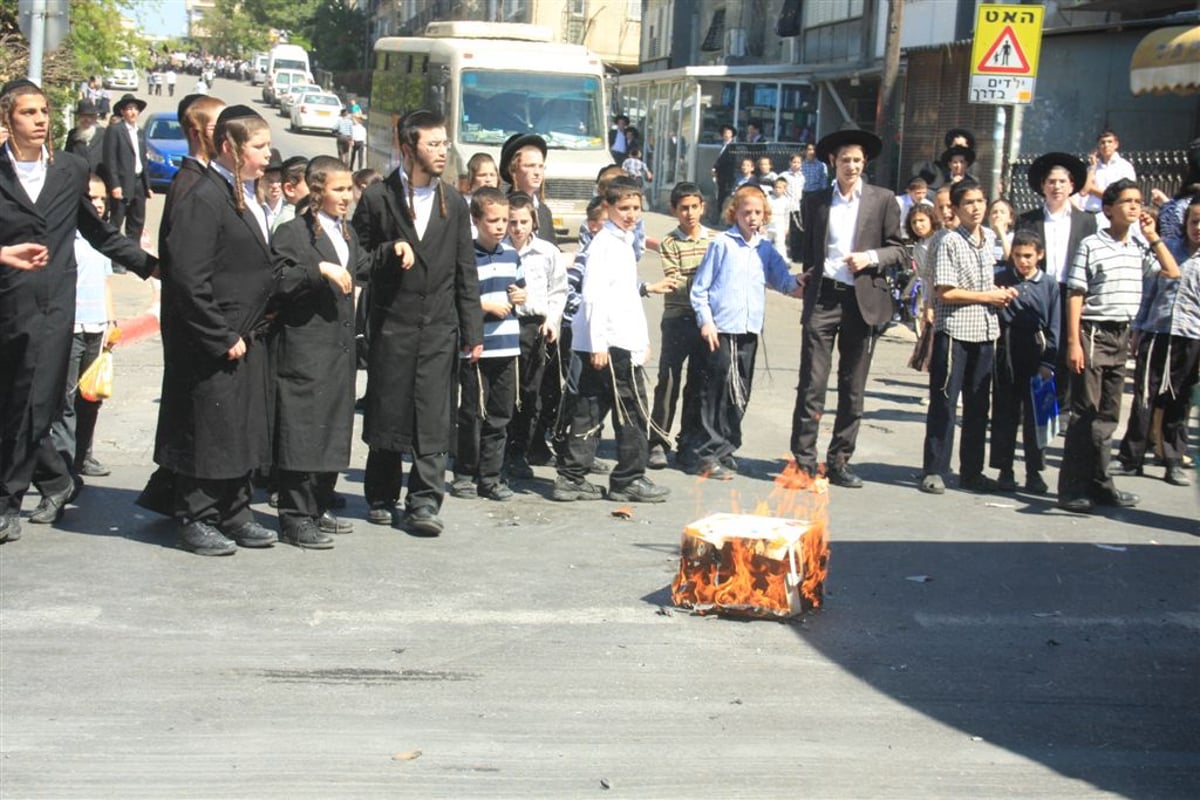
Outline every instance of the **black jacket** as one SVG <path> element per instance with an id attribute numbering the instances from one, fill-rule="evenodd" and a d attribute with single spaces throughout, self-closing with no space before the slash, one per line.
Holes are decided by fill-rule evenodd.
<path id="1" fill-rule="evenodd" d="M 79 156 L 85 160 L 88 164 L 90 172 L 103 178 L 103 172 L 104 146 L 106 130 L 96 125 L 90 141 L 86 141 L 81 137 L 79 128 L 74 128 L 69 132 L 65 147 L 67 151 Z"/>
<path id="2" fill-rule="evenodd" d="M 137 131 L 138 149 L 137 155 L 140 161 L 135 161 L 135 151 L 125 123 L 121 121 L 109 125 L 105 132 L 104 139 L 103 175 L 110 193 L 117 188 L 121 189 L 125 200 L 131 199 L 137 191 L 148 197 L 150 191 L 145 132 L 140 126 Z M 142 171 L 139 176 L 135 171 L 138 162 L 142 165 Z"/>

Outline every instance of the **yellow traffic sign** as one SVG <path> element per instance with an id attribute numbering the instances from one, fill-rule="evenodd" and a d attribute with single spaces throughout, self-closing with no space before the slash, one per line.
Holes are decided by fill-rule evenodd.
<path id="1" fill-rule="evenodd" d="M 1032 5 L 1005 5 L 984 3 L 978 6 L 971 65 L 971 75 L 1023 77 L 1036 78 L 1045 7 Z"/>

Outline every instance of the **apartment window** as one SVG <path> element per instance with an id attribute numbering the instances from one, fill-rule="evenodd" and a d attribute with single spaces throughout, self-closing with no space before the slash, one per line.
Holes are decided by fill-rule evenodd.
<path id="1" fill-rule="evenodd" d="M 574 16 L 586 16 L 586 10 L 587 0 L 569 0 L 569 13 Z"/>
<path id="2" fill-rule="evenodd" d="M 818 2 L 813 2 L 804 4 L 804 26 L 808 28 L 845 21 L 849 19 L 861 17 L 863 13 L 863 0 L 822 0 Z"/>
<path id="3" fill-rule="evenodd" d="M 699 50 L 705 52 L 721 52 L 724 48 L 724 33 L 726 12 L 724 8 L 714 10 L 709 27 Z"/>
<path id="4" fill-rule="evenodd" d="M 642 0 L 627 0 L 627 19 L 630 21 L 640 22 L 642 17 Z"/>

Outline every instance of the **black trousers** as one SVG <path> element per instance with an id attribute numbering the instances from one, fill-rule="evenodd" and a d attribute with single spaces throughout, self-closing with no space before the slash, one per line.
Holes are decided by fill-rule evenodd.
<path id="1" fill-rule="evenodd" d="M 183 525 L 198 521 L 228 530 L 254 520 L 250 505 L 252 490 L 249 473 L 243 477 L 228 479 L 205 479 L 179 474 L 175 474 L 175 518 Z"/>
<path id="2" fill-rule="evenodd" d="M 1120 445 L 1118 458 L 1126 467 L 1141 467 L 1144 461 L 1154 409 L 1162 408 L 1162 444 L 1165 463 L 1172 466 L 1180 464 L 1188 446 L 1187 417 L 1191 392 L 1196 384 L 1200 359 L 1200 340 L 1162 334 L 1143 333 L 1138 342 L 1134 382 L 1134 399 L 1124 438 Z"/>
<path id="3" fill-rule="evenodd" d="M 1036 421 L 1031 396 L 1031 379 L 1038 373 L 1042 351 L 1035 332 L 1009 329 L 1003 332 L 995 351 L 995 361 L 989 466 L 1008 473 L 1013 470 L 1018 425 L 1022 430 L 1023 455 L 1027 473 L 1039 472 L 1044 469 L 1044 453 L 1038 445 Z"/>
<path id="4" fill-rule="evenodd" d="M 528 450 L 537 421 L 541 417 L 542 385 L 547 366 L 547 350 L 556 346 L 547 343 L 540 330 L 546 318 L 539 316 L 520 318 L 520 355 L 518 359 L 519 384 L 517 388 L 518 406 L 514 411 L 508 429 L 508 456 L 523 456 Z"/>
<path id="5" fill-rule="evenodd" d="M 696 435 L 682 444 L 700 465 L 710 464 L 732 454 L 740 447 L 742 440 L 741 424 L 750 396 L 758 339 L 757 334 L 720 334 L 717 349 L 710 351 L 705 345 L 702 354 L 695 359 L 700 362 L 701 376 L 697 392 L 699 403 L 698 415 L 699 425 Z"/>
<path id="6" fill-rule="evenodd" d="M 545 439 L 546 432 L 558 432 L 563 396 L 562 388 L 566 373 L 569 369 L 573 353 L 571 348 L 573 339 L 572 328 L 564 323 L 560 328 L 560 333 L 557 345 L 550 345 L 547 349 L 547 359 L 541 385 L 541 404 L 538 420 L 531 437 L 530 446 L 539 446 Z"/>
<path id="7" fill-rule="evenodd" d="M 683 366 L 687 363 L 687 388 L 683 392 L 683 405 L 681 417 L 681 431 L 677 440 L 682 443 L 687 436 L 699 433 L 698 396 L 700 381 L 701 359 L 707 348 L 700 336 L 695 317 L 689 316 L 663 318 L 660 325 L 661 335 L 661 346 L 651 414 L 654 424 L 650 432 L 650 444 L 669 450 L 672 445 L 667 437 L 673 425 L 683 382 Z"/>
<path id="8" fill-rule="evenodd" d="M 124 223 L 124 234 L 136 242 L 140 242 L 145 223 L 146 207 L 147 198 L 141 188 L 141 178 L 137 179 L 132 197 L 126 197 L 121 200 L 114 200 L 110 198 L 110 223 L 120 232 Z"/>
<path id="9" fill-rule="evenodd" d="M 1071 412 L 1059 474 L 1058 491 L 1060 499 L 1071 499 L 1093 495 L 1111 495 L 1115 487 L 1108 473 L 1112 438 L 1118 424 L 1124 387 L 1130 329 L 1127 323 L 1085 321 L 1081 322 L 1081 343 L 1084 353 L 1084 370 L 1078 374 L 1070 372 Z"/>
<path id="10" fill-rule="evenodd" d="M 825 459 L 830 466 L 842 466 L 853 457 L 862 416 L 866 380 L 869 372 L 876 336 L 874 329 L 861 316 L 853 288 L 822 278 L 822 283 L 816 305 L 803 326 L 799 383 L 792 421 L 791 450 L 799 466 L 815 471 L 819 424 L 823 413 L 834 347 L 838 352 L 838 403 L 833 433 Z"/>
<path id="11" fill-rule="evenodd" d="M 334 487 L 338 476 L 338 472 L 304 472 L 279 469 L 277 475 L 279 490 L 279 500 L 278 509 L 280 517 L 304 517 L 317 518 L 329 509 Z"/>
<path id="12" fill-rule="evenodd" d="M 436 512 L 440 509 L 444 496 L 445 472 L 448 460 L 448 451 L 428 454 L 412 454 L 412 466 L 409 473 L 406 505 L 409 511 L 421 506 Z M 371 448 L 367 457 L 364 479 L 364 496 L 369 505 L 379 504 L 395 505 L 399 498 L 403 475 L 403 456 L 401 452 Z"/>
<path id="13" fill-rule="evenodd" d="M 459 364 L 460 399 L 457 417 L 457 446 L 454 471 L 458 475 L 466 475 L 476 478 L 483 489 L 500 483 L 504 459 L 507 430 L 514 408 L 516 393 L 516 357 L 484 358 L 473 364 L 465 358 Z"/>
<path id="14" fill-rule="evenodd" d="M 648 426 L 647 399 L 642 368 L 633 364 L 629 350 L 609 348 L 609 367 L 598 370 L 591 366 L 589 353 L 573 352 L 565 387 L 558 436 L 560 460 L 557 473 L 575 482 L 583 481 L 592 467 L 604 419 L 611 410 L 619 460 L 610 475 L 610 488 L 619 490 L 644 476 L 648 455 Z"/>
<path id="15" fill-rule="evenodd" d="M 927 414 L 923 461 L 923 474 L 944 476 L 949 472 L 957 419 L 957 404 L 960 393 L 963 399 L 962 438 L 959 449 L 959 479 L 969 480 L 978 477 L 983 471 L 989 412 L 989 397 L 994 359 L 994 346 L 992 342 L 966 342 L 955 339 L 943 332 L 936 332 L 930 368 L 930 403 Z"/>

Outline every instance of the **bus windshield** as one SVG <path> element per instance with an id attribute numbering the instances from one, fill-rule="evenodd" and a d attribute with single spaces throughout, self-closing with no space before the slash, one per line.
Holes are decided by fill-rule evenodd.
<path id="1" fill-rule="evenodd" d="M 295 59 L 277 58 L 274 62 L 275 72 L 283 69 L 300 71 L 302 72 L 307 70 L 307 65 L 303 61 Z"/>
<path id="2" fill-rule="evenodd" d="M 465 144 L 501 145 L 512 135 L 518 133 L 536 133 L 545 138 L 550 148 L 576 150 L 603 149 L 605 132 L 602 110 L 603 92 L 599 76 L 483 70 L 463 70 L 461 78 L 461 124 L 455 139 Z"/>

